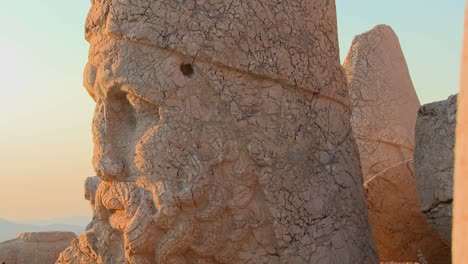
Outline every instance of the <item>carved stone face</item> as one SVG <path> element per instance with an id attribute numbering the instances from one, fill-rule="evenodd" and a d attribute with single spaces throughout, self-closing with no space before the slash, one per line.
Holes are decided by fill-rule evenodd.
<path id="1" fill-rule="evenodd" d="M 213 264 L 226 263 L 301 263 L 320 262 L 327 256 L 348 256 L 350 263 L 373 262 L 375 253 L 364 205 L 362 186 L 358 185 L 358 167 L 354 144 L 349 135 L 349 115 L 343 75 L 338 60 L 334 2 L 327 0 L 274 1 L 266 0 L 200 1 L 146 0 L 94 0 L 86 25 L 86 37 L 90 44 L 89 60 L 85 72 L 85 86 L 96 102 L 93 129 L 95 149 L 93 163 L 97 174 L 102 180 L 96 195 L 96 225 L 92 232 L 98 240 L 96 254 L 107 263 L 208 263 Z M 75 247 L 70 250 L 82 259 L 83 249 Z M 350 241 L 354 237 L 363 238 L 363 242 Z"/>
<path id="2" fill-rule="evenodd" d="M 96 109 L 93 124 L 93 129 L 95 148 L 94 164 L 99 177 L 106 179 L 114 179 L 118 180 L 135 179 L 141 176 L 134 165 L 135 154 L 135 147 L 149 130 L 153 130 L 162 123 L 162 116 L 166 108 L 170 108 L 168 100 L 178 101 L 178 93 L 183 88 L 196 90 L 197 81 L 185 76 L 180 69 L 180 65 L 184 63 L 180 57 L 169 54 L 169 52 L 154 48 L 150 48 L 123 40 L 118 41 L 109 39 L 112 44 L 112 52 L 102 61 L 91 59 L 85 71 L 91 81 L 85 84 L 96 102 Z"/>
<path id="3" fill-rule="evenodd" d="M 213 89 L 214 85 L 207 76 L 206 63 L 192 64 L 189 57 L 157 47 L 131 41 L 107 31 L 112 25 L 105 23 L 95 25 L 91 14 L 88 20 L 87 37 L 91 44 L 89 61 L 85 71 L 85 87 L 96 102 L 96 108 L 93 121 L 94 149 L 93 163 L 97 174 L 104 181 L 98 190 L 96 210 L 99 219 L 121 233 L 126 250 L 126 262 L 138 262 L 143 258 L 153 262 L 154 256 L 163 264 L 172 259 L 174 254 L 196 254 L 230 262 L 235 260 L 236 251 L 243 243 L 249 243 L 248 232 L 253 227 L 264 234 L 257 247 L 267 247 L 272 252 L 272 233 L 265 221 L 267 214 L 262 204 L 260 191 L 257 186 L 256 167 L 240 139 L 236 137 L 227 111 L 219 108 L 219 97 Z M 152 230 L 157 230 L 158 238 L 139 235 L 139 233 L 150 234 Z M 181 248 L 172 246 L 167 241 L 186 245 Z"/>
<path id="4" fill-rule="evenodd" d="M 191 252 L 195 255 L 207 256 L 229 263 L 236 260 L 236 252 L 242 244 L 249 243 L 248 233 L 253 226 L 262 234 L 261 244 L 250 248 L 267 247 L 272 253 L 272 233 L 266 221 L 267 213 L 263 207 L 261 192 L 258 188 L 255 166 L 243 145 L 239 144 L 231 125 L 227 124 L 212 93 L 208 91 L 213 85 L 204 79 L 202 69 L 189 64 L 182 57 L 160 49 L 122 40 L 111 40 L 113 52 L 102 62 L 90 60 L 86 70 L 90 82 L 86 84 L 89 92 L 96 101 L 96 110 L 93 123 L 93 131 L 95 144 L 94 163 L 98 176 L 107 182 L 129 182 L 116 184 L 102 183 L 95 210 L 107 212 L 98 215 L 114 229 L 122 233 L 126 249 L 126 261 L 138 263 L 143 258 L 153 262 L 153 253 L 160 263 L 169 263 L 178 253 L 182 256 Z M 134 235 L 138 233 L 147 234 L 156 229 L 161 238 Z M 139 192 L 133 182 L 145 182 Z M 152 205 L 140 203 L 150 198 Z M 235 236 L 234 242 L 229 240 L 230 236 Z M 132 231 L 131 226 L 135 226 L 137 231 Z M 131 193 L 128 197 L 120 193 Z M 188 72 L 185 67 L 193 67 Z M 182 248 L 174 245 L 184 244 Z M 147 218 L 154 213 L 154 218 Z"/>

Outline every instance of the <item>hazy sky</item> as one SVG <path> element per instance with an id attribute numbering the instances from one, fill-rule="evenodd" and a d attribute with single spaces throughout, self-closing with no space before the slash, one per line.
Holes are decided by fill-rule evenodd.
<path id="1" fill-rule="evenodd" d="M 81 84 L 83 66 L 86 62 L 88 46 L 83 37 L 83 26 L 86 14 L 90 5 L 89 0 L 35 0 L 29 1 L 5 1 L 0 10 L 0 22 L 2 29 L 0 36 L 0 78 L 1 82 L 0 127 L 0 217 L 12 220 L 41 219 L 91 214 L 83 197 L 83 182 L 85 177 L 93 175 L 91 164 L 92 147 L 91 132 L 91 123 L 93 104 Z M 378 24 L 387 24 L 393 27 L 400 39 L 420 101 L 424 103 L 444 99 L 458 89 L 463 20 L 464 0 L 337 0 L 341 57 L 345 57 L 354 36 L 368 30 Z"/>

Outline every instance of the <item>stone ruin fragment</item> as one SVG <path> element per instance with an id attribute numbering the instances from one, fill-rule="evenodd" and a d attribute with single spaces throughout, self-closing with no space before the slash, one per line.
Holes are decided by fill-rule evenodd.
<path id="1" fill-rule="evenodd" d="M 77 236 L 71 232 L 33 232 L 31 233 L 22 233 L 15 239 L 5 241 L 0 244 L 0 263 L 5 264 L 41 264 L 54 263 L 57 259 L 61 251 L 63 251 L 71 242 Z"/>
<path id="2" fill-rule="evenodd" d="M 418 109 L 420 105 L 411 80 L 406 62 L 397 36 L 389 26 L 379 25 L 369 31 L 354 38 L 352 46 L 344 63 L 344 68 L 347 76 L 350 96 L 353 106 L 351 122 L 358 147 L 362 166 L 364 185 L 366 189 L 369 214 L 381 261 L 418 261 L 418 251 L 422 253 L 430 263 L 450 263 L 450 249 L 432 229 L 421 212 L 417 194 L 413 160 L 414 140 L 414 131 Z"/>
<path id="3" fill-rule="evenodd" d="M 357 142 L 361 159 L 364 183 L 379 173 L 396 164 L 413 159 L 414 141 L 414 130 L 418 111 L 420 104 L 414 88 L 404 56 L 398 39 L 391 27 L 384 25 L 378 25 L 368 32 L 357 36 L 353 40 L 352 45 L 344 64 L 348 81 L 350 97 L 353 104 L 352 123 L 354 136 Z"/>
<path id="4" fill-rule="evenodd" d="M 423 105 L 418 112 L 418 118 L 416 128 L 415 169 L 415 173 L 417 181 L 417 188 L 420 199 L 422 212 L 426 215 L 427 220 L 445 241 L 450 246 L 452 227 L 452 212 L 454 165 L 454 154 L 457 102 L 457 96 L 451 96 L 447 100 Z"/>
<path id="5" fill-rule="evenodd" d="M 89 177 L 85 180 L 84 191 L 84 198 L 89 202 L 91 209 L 93 212 L 92 221 L 87 225 L 86 230 L 86 231 L 93 228 L 94 222 L 96 219 L 96 215 L 94 209 L 96 202 L 96 193 L 99 186 L 101 182 L 101 179 L 97 177 Z"/>
<path id="6" fill-rule="evenodd" d="M 112 1 L 94 0 L 86 24 L 86 37 L 90 44 L 89 61 L 85 71 L 84 84 L 97 105 L 93 122 L 95 171 L 101 180 L 95 192 L 93 225 L 60 255 L 58 263 L 157 263 L 161 264 L 220 263 L 295 263 L 335 263 L 340 264 L 379 263 L 366 209 L 357 149 L 351 133 L 350 119 L 351 105 L 347 95 L 345 77 L 339 62 L 335 2 L 327 0 L 271 1 L 263 0 L 203 1 L 135 0 Z"/>

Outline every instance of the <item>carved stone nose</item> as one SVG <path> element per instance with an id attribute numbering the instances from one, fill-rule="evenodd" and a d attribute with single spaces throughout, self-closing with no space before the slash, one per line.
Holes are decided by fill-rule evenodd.
<path id="1" fill-rule="evenodd" d="M 83 84 L 88 90 L 88 87 L 93 87 L 95 83 L 96 79 L 96 76 L 97 68 L 89 63 L 87 63 L 84 70 L 83 77 Z"/>
<path id="2" fill-rule="evenodd" d="M 127 177 L 127 173 L 124 159 L 125 153 L 125 147 L 122 142 L 124 137 L 126 136 L 122 131 L 118 113 L 112 110 L 112 100 L 101 100 L 96 108 L 93 124 L 93 135 L 95 146 L 94 151 L 93 164 L 97 174 L 97 176 L 103 180 L 122 180 Z"/>
<path id="3" fill-rule="evenodd" d="M 89 63 L 87 63 L 84 70 L 83 77 L 83 85 L 86 89 L 90 95 L 90 96 L 94 98 L 95 102 L 97 98 L 95 94 L 94 87 L 96 79 L 96 74 L 97 70 L 95 66 L 94 66 Z"/>

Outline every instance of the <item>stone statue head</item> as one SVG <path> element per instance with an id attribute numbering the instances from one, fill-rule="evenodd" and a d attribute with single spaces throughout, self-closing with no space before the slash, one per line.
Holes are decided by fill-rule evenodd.
<path id="1" fill-rule="evenodd" d="M 210 259 L 216 263 L 231 263 L 237 261 L 242 247 L 248 246 L 252 259 L 269 258 L 268 254 L 275 254 L 273 234 L 257 176 L 260 171 L 247 147 L 248 143 L 239 133 L 230 112 L 222 102 L 213 74 L 222 79 L 224 74 L 214 72 L 212 63 L 205 61 L 197 61 L 193 56 L 157 45 L 136 41 L 112 31 L 115 12 L 126 7 L 115 2 L 111 7 L 104 3 L 93 7 L 103 9 L 97 13 L 90 13 L 87 24 L 87 37 L 91 44 L 89 62 L 85 70 L 85 86 L 96 103 L 93 127 L 95 149 L 93 163 L 98 177 L 103 180 L 97 191 L 95 210 L 98 218 L 109 230 L 100 232 L 115 233 L 122 241 L 123 249 L 115 250 L 108 242 L 109 251 L 125 252 L 125 261 L 138 263 L 143 262 L 174 263 L 188 257 L 195 259 Z M 253 231 L 257 234 L 257 238 L 250 237 Z M 242 79 L 230 75 L 228 79 Z"/>
<path id="2" fill-rule="evenodd" d="M 308 263 L 313 251 L 328 250 L 317 246 L 311 237 L 326 232 L 337 237 L 367 237 L 371 234 L 366 223 L 362 196 L 362 186 L 357 186 L 354 178 L 358 171 L 353 143 L 349 139 L 349 106 L 338 56 L 334 2 L 326 0 L 277 1 L 261 0 L 196 1 L 150 0 L 94 0 L 86 24 L 86 37 L 90 44 L 89 60 L 85 70 L 84 84 L 96 104 L 93 122 L 94 150 L 93 163 L 98 177 L 102 180 L 96 192 L 94 233 L 98 241 L 97 254 L 110 263 L 272 263 Z M 359 229 L 334 226 L 335 219 L 346 219 L 354 208 L 357 212 Z M 335 250 L 351 251 L 364 245 L 351 243 L 349 248 L 340 246 Z M 352 190 L 340 192 L 337 183 Z M 331 205 L 339 202 L 337 214 Z"/>

